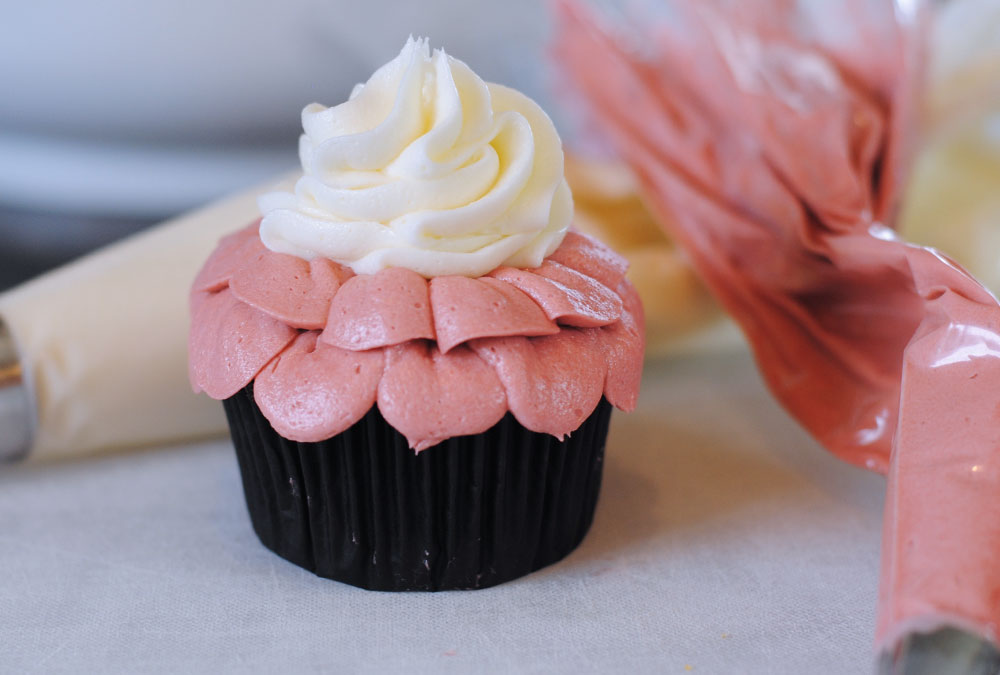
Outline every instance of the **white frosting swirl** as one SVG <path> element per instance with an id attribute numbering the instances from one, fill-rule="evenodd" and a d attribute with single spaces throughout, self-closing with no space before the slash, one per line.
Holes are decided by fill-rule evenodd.
<path id="1" fill-rule="evenodd" d="M 409 39 L 398 57 L 375 72 L 367 83 L 357 86 L 348 101 L 332 108 L 310 103 L 302 112 L 304 134 L 300 137 L 299 152 L 304 174 L 292 192 L 269 193 L 260 197 L 261 239 L 270 250 L 306 258 L 325 257 L 350 267 L 357 273 L 370 274 L 387 267 L 406 267 L 426 277 L 445 275 L 480 276 L 501 265 L 536 267 L 559 246 L 572 219 L 572 198 L 564 177 L 561 142 L 551 121 L 535 102 L 514 90 L 481 80 L 467 65 L 437 49 L 431 54 L 426 40 Z"/>

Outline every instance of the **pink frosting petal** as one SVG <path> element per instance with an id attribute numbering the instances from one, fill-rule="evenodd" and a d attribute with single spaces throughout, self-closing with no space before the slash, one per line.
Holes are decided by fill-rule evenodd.
<path id="1" fill-rule="evenodd" d="M 314 442 L 332 438 L 359 421 L 376 401 L 388 423 L 398 429 L 418 452 L 451 437 L 481 433 L 493 426 L 510 410 L 526 428 L 562 437 L 575 430 L 593 411 L 604 391 L 609 401 L 622 408 L 634 408 L 642 357 L 642 313 L 634 289 L 621 279 L 625 264 L 600 244 L 574 232 L 554 258 L 533 271 L 503 268 L 484 278 L 438 277 L 429 282 L 411 270 L 391 267 L 374 275 L 353 276 L 349 270 L 324 258 L 309 262 L 266 250 L 258 236 L 258 222 L 224 239 L 206 264 L 190 294 L 193 321 L 189 341 L 191 383 L 218 400 L 232 396 L 254 379 L 257 404 L 279 434 L 293 441 Z M 616 281 L 617 294 L 600 282 Z"/>
<path id="2" fill-rule="evenodd" d="M 295 338 L 297 331 L 237 299 L 227 288 L 219 292 L 204 296 L 197 302 L 189 337 L 189 376 L 195 392 L 204 391 L 213 398 L 222 400 L 232 396 L 249 383 L 266 364 Z"/>
<path id="3" fill-rule="evenodd" d="M 192 289 L 189 294 L 189 309 L 190 315 L 193 324 L 196 317 L 198 317 L 200 311 L 206 300 L 215 294 L 217 292 L 209 292 Z"/>
<path id="4" fill-rule="evenodd" d="M 332 300 L 343 282 L 353 275 L 350 269 L 324 258 L 318 258 L 308 262 L 295 256 L 272 252 L 262 245 L 258 247 L 243 247 L 242 252 L 244 256 L 231 278 L 230 287 L 238 298 L 295 328 L 306 329 L 322 329 L 326 324 Z"/>
<path id="5" fill-rule="evenodd" d="M 378 406 L 385 420 L 406 437 L 411 447 L 420 451 L 451 437 L 481 433 L 492 427 L 506 414 L 507 402 L 504 389 L 494 369 L 467 347 L 458 345 L 445 355 L 426 341 L 413 341 L 386 349 L 386 367 L 378 392 Z"/>
<path id="6" fill-rule="evenodd" d="M 388 346 L 415 339 L 434 339 L 435 335 L 427 281 L 417 273 L 404 268 L 387 268 L 371 276 L 365 275 L 355 276 L 347 280 L 333 299 L 325 329 L 320 338 L 322 342 L 345 349 L 356 351 Z"/>
<path id="7" fill-rule="evenodd" d="M 252 247 L 258 244 L 262 247 L 259 238 L 259 231 L 260 219 L 250 225 L 221 239 L 218 246 L 209 257 L 195 279 L 191 291 L 215 292 L 227 287 L 234 272 L 244 258 L 244 249 L 248 246 Z"/>
<path id="8" fill-rule="evenodd" d="M 616 289 L 626 273 L 629 263 L 626 259 L 600 241 L 587 235 L 571 230 L 566 235 L 562 243 L 548 259 L 575 270 L 598 281 L 609 289 Z"/>
<path id="9" fill-rule="evenodd" d="M 559 332 L 559 328 L 529 296 L 506 282 L 487 277 L 479 279 L 456 276 L 443 276 L 430 280 L 430 299 L 433 312 L 438 347 L 443 352 L 447 352 L 457 345 L 476 338 L 517 335 L 526 336 L 552 335 Z"/>
<path id="10" fill-rule="evenodd" d="M 489 338 L 473 341 L 468 344 L 480 357 L 494 367 L 506 391 L 509 409 L 521 424 L 532 431 L 548 433 L 560 439 L 577 429 L 593 411 L 601 399 L 606 377 L 606 362 L 596 339 L 596 331 L 564 328 L 556 335 L 532 338 L 518 337 Z"/>
<path id="11" fill-rule="evenodd" d="M 311 331 L 302 334 L 270 364 L 257 375 L 254 385 L 254 397 L 262 412 L 277 432 L 286 439 L 301 442 L 316 442 L 326 440 L 346 430 L 362 418 L 375 404 L 378 384 L 383 372 L 384 357 L 382 350 L 364 351 L 348 351 L 318 342 L 319 331 Z"/>
<path id="12" fill-rule="evenodd" d="M 622 311 L 622 299 L 607 287 L 592 278 L 559 263 L 546 260 L 540 267 L 530 270 L 502 267 L 491 272 L 489 276 L 508 282 L 526 293 L 534 299 L 550 319 L 557 321 L 561 324 L 580 327 L 596 327 L 610 324 L 619 319 Z"/>
<path id="13" fill-rule="evenodd" d="M 635 409 L 639 392 L 642 370 L 642 357 L 645 346 L 644 314 L 640 299 L 634 287 L 626 280 L 622 278 L 616 290 L 624 302 L 624 310 L 620 321 L 599 329 L 599 340 L 603 343 L 607 370 L 607 377 L 604 387 L 604 394 L 610 403 L 620 409 L 629 412 Z"/>

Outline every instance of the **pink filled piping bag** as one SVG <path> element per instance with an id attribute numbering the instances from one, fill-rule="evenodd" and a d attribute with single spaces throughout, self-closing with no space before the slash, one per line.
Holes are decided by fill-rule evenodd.
<path id="1" fill-rule="evenodd" d="M 706 283 L 745 332 L 769 388 L 790 413 L 837 457 L 888 476 L 876 645 L 891 654 L 907 636 L 951 627 L 996 644 L 1000 607 L 1000 304 L 980 283 L 940 253 L 899 240 L 892 228 L 912 135 L 915 95 L 921 68 L 923 11 L 913 0 L 874 2 L 632 2 L 595 11 L 589 3 L 561 0 L 555 54 L 591 115 L 635 172 L 670 233 L 683 246 Z"/>

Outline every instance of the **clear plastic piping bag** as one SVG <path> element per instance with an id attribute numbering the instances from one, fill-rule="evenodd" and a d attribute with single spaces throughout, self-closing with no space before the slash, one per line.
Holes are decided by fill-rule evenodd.
<path id="1" fill-rule="evenodd" d="M 559 22 L 553 52 L 588 110 L 637 174 L 650 199 L 709 287 L 744 330 L 768 386 L 785 408 L 829 450 L 848 462 L 888 474 L 876 645 L 892 653 L 911 635 L 951 627 L 995 644 L 1000 611 L 1000 308 L 996 298 L 971 276 L 940 253 L 902 242 L 892 229 L 913 136 L 925 21 L 924 7 L 913 0 L 875 2 L 645 1 L 592 3 L 564 0 L 555 4 Z"/>
<path id="2" fill-rule="evenodd" d="M 176 218 L 0 294 L 0 460 L 42 460 L 80 457 L 110 450 L 176 443 L 226 433 L 226 423 L 220 404 L 192 393 L 187 374 L 188 296 L 195 274 L 221 237 L 249 224 L 259 216 L 256 200 L 260 186 Z"/>

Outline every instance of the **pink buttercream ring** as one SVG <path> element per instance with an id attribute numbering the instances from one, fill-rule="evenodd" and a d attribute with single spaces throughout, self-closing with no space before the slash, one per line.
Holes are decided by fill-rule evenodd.
<path id="1" fill-rule="evenodd" d="M 190 336 L 190 375 L 193 388 L 218 399 L 228 399 L 253 381 L 255 402 L 276 431 L 290 441 L 313 442 L 330 439 L 358 422 L 373 407 L 419 451 L 454 436 L 480 433 L 496 425 L 509 410 L 524 428 L 562 438 L 577 429 L 604 397 L 620 410 L 633 410 L 638 392 L 644 342 L 644 316 L 635 291 L 624 277 L 627 261 L 596 240 L 572 231 L 541 267 L 533 270 L 501 268 L 480 279 L 445 275 L 429 281 L 405 268 L 389 268 L 372 275 L 358 275 L 330 260 L 306 260 L 268 250 L 259 242 L 259 221 L 224 239 L 207 261 L 192 289 L 192 326 Z"/>

